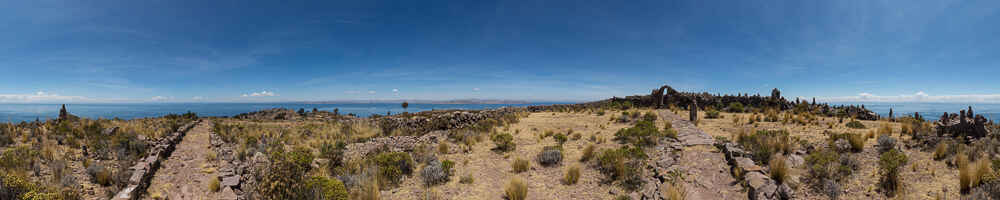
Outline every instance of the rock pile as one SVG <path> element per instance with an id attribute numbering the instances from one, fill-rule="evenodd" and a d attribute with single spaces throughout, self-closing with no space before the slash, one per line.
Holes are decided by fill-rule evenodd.
<path id="1" fill-rule="evenodd" d="M 743 174 L 743 178 L 742 183 L 748 190 L 749 199 L 754 200 L 760 200 L 795 199 L 795 191 L 785 183 L 779 184 L 768 176 L 766 175 L 767 171 L 762 167 L 754 163 L 755 162 L 746 156 L 750 156 L 735 144 L 731 142 L 722 142 L 715 144 L 725 155 L 727 161 L 736 173 Z M 793 155 L 788 157 L 792 166 L 801 165 L 804 161 L 799 155 Z"/>
<path id="2" fill-rule="evenodd" d="M 246 113 L 239 114 L 233 117 L 238 119 L 257 120 L 295 120 L 301 118 L 301 115 L 295 111 L 290 109 L 280 108 L 274 108 L 272 109 L 263 110 Z"/>
<path id="3" fill-rule="evenodd" d="M 427 133 L 432 131 L 458 129 L 469 127 L 483 120 L 489 119 L 493 119 L 498 121 L 508 115 L 515 115 L 518 111 L 524 109 L 514 108 L 501 108 L 497 109 L 480 110 L 476 111 L 472 110 L 468 111 L 464 110 L 428 111 L 412 114 L 390 116 L 374 119 L 377 123 L 384 133 L 391 133 L 396 130 L 400 130 L 407 133 L 416 134 Z"/>
<path id="4" fill-rule="evenodd" d="M 375 153 L 384 152 L 410 152 L 420 145 L 434 145 L 447 137 L 447 131 L 433 131 L 433 132 L 419 136 L 395 136 L 374 138 L 365 143 L 356 143 L 348 144 L 345 151 L 345 158 L 363 158 Z"/>
<path id="5" fill-rule="evenodd" d="M 962 110 L 958 113 L 950 113 L 945 112 L 935 124 L 937 126 L 938 136 L 950 135 L 955 136 L 970 136 L 976 138 L 986 137 L 991 132 L 986 127 L 992 125 L 992 122 L 991 122 L 981 115 L 974 115 L 974 113 L 971 106 L 967 110 Z"/>
<path id="6" fill-rule="evenodd" d="M 220 162 L 219 165 L 220 191 L 221 195 L 220 199 L 230 200 L 241 199 L 248 199 L 244 188 L 253 188 L 255 179 L 249 171 L 255 168 L 258 160 L 261 163 L 268 163 L 268 158 L 260 152 L 255 153 L 253 160 L 246 162 L 239 160 L 234 150 L 237 145 L 233 143 L 226 143 L 216 132 L 211 132 L 210 137 L 211 149 L 217 153 Z"/>
<path id="7" fill-rule="evenodd" d="M 131 200 L 138 199 L 144 193 L 161 162 L 167 158 L 174 149 L 174 146 L 179 143 L 187 131 L 194 127 L 201 120 L 196 120 L 180 127 L 174 132 L 155 142 L 153 148 L 148 151 L 146 157 L 138 161 L 133 167 L 128 169 L 133 172 L 128 181 L 128 185 L 114 196 L 113 199 L 118 200 Z M 107 133 L 116 131 L 118 129 L 109 129 L 104 132 Z"/>

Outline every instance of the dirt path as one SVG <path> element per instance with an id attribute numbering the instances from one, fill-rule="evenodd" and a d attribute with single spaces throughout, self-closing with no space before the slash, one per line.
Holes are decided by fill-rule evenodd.
<path id="1" fill-rule="evenodd" d="M 216 161 L 208 160 L 209 154 L 214 155 L 214 151 L 210 150 L 210 133 L 212 125 L 211 121 L 206 120 L 200 123 L 187 133 L 168 159 L 162 163 L 161 167 L 153 178 L 147 191 L 147 194 L 142 199 L 218 199 L 218 193 L 209 190 L 209 182 L 217 177 Z"/>
<path id="2" fill-rule="evenodd" d="M 687 199 L 747 199 L 748 195 L 739 184 L 739 180 L 731 176 L 729 168 L 724 156 L 718 149 L 712 146 L 714 139 L 709 135 L 701 130 L 689 121 L 679 116 L 672 113 L 668 110 L 659 110 L 660 117 L 671 122 L 673 126 L 678 132 L 678 139 L 686 146 L 677 162 L 677 168 L 686 172 L 684 177 L 687 194 Z"/>

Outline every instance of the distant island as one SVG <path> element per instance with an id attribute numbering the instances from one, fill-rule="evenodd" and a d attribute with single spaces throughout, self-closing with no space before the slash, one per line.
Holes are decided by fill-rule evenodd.
<path id="1" fill-rule="evenodd" d="M 366 103 L 398 103 L 407 102 L 413 104 L 528 104 L 532 102 L 521 100 L 507 100 L 485 99 L 456 99 L 454 100 L 345 100 L 323 101 L 317 101 L 299 102 L 306 104 L 343 104 Z"/>

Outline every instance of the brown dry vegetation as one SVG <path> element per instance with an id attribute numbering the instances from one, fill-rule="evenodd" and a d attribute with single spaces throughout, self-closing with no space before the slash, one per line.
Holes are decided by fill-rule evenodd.
<path id="1" fill-rule="evenodd" d="M 839 199 L 878 199 L 887 198 L 879 188 L 880 177 L 879 164 L 880 153 L 876 141 L 879 135 L 888 135 L 898 140 L 898 145 L 909 158 L 909 162 L 904 166 L 899 175 L 902 180 L 903 186 L 897 196 L 904 199 L 933 199 L 940 196 L 946 199 L 959 199 L 959 170 L 948 166 L 945 161 L 934 161 L 935 147 L 930 147 L 925 150 L 921 148 L 908 148 L 916 143 L 912 134 L 914 128 L 929 128 L 928 124 L 912 125 L 904 125 L 899 122 L 858 120 L 867 128 L 861 129 L 851 128 L 846 126 L 850 119 L 841 120 L 833 117 L 822 117 L 805 114 L 799 115 L 789 112 L 779 113 L 789 120 L 778 120 L 771 123 L 764 119 L 750 123 L 751 119 L 764 118 L 765 114 L 743 113 L 721 113 L 722 118 L 714 119 L 701 118 L 698 127 L 713 136 L 734 139 L 737 134 L 748 130 L 787 130 L 791 136 L 803 141 L 802 143 L 818 147 L 825 146 L 832 133 L 843 133 L 871 135 L 864 138 L 862 152 L 854 153 L 860 166 L 841 185 L 842 193 Z M 800 198 L 811 199 L 825 199 L 829 198 L 823 192 L 812 189 L 803 183 L 796 188 Z M 805 177 L 806 168 L 800 165 L 793 171 L 801 171 L 794 177 Z M 679 115 L 687 117 L 687 111 L 679 111 Z"/>

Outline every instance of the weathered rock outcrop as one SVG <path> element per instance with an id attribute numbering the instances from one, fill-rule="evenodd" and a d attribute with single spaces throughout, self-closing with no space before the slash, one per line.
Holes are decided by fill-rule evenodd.
<path id="1" fill-rule="evenodd" d="M 159 169 L 161 162 L 167 158 L 174 149 L 174 146 L 180 142 L 186 132 L 195 126 L 201 120 L 196 120 L 178 128 L 175 132 L 169 134 L 155 143 L 153 147 L 147 152 L 146 157 L 138 161 L 134 166 L 129 168 L 132 174 L 128 180 L 128 185 L 114 196 L 113 199 L 118 200 L 131 200 L 138 199 L 144 193 L 157 169 Z M 118 129 L 108 129 L 112 132 Z"/>

